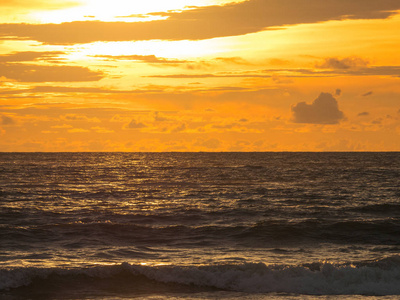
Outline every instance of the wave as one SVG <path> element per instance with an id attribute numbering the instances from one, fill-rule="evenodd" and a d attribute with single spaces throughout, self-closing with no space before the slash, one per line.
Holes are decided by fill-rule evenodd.
<path id="1" fill-rule="evenodd" d="M 25 242 L 30 243 L 57 242 L 80 241 L 82 246 L 95 244 L 102 245 L 108 244 L 117 245 L 134 241 L 136 246 L 173 245 L 181 245 L 196 242 L 207 242 L 217 244 L 223 242 L 228 245 L 233 243 L 253 247 L 270 246 L 277 243 L 308 242 L 333 242 L 341 244 L 355 244 L 398 245 L 400 236 L 400 226 L 397 218 L 389 218 L 381 220 L 343 220 L 338 222 L 316 219 L 307 219 L 299 221 L 292 221 L 275 219 L 266 221 L 232 225 L 226 224 L 208 224 L 204 225 L 204 221 L 198 218 L 201 225 L 187 224 L 165 225 L 159 221 L 147 224 L 136 222 L 117 223 L 109 222 L 78 222 L 62 224 L 51 224 L 39 226 L 29 226 L 25 227 L 7 226 L 0 229 L 0 238 L 5 246 L 9 244 L 17 247 Z"/>
<path id="2" fill-rule="evenodd" d="M 30 293 L 40 289 L 57 290 L 67 290 L 73 286 L 76 291 L 80 286 L 83 291 L 89 288 L 103 290 L 107 289 L 133 292 L 152 293 L 157 290 L 177 292 L 183 291 L 218 290 L 251 293 L 290 293 L 308 295 L 400 295 L 400 256 L 393 256 L 379 260 L 355 263 L 335 264 L 324 262 L 307 264 L 295 266 L 291 265 L 268 265 L 261 263 L 194 265 L 190 266 L 168 265 L 153 266 L 124 263 L 119 265 L 78 268 L 26 268 L 0 269 L 0 295 L 26 290 Z"/>
<path id="3" fill-rule="evenodd" d="M 400 204 L 396 203 L 377 203 L 379 204 L 374 204 L 353 208 L 350 211 L 366 213 L 381 214 L 386 214 L 391 215 L 389 216 L 397 215 L 400 210 Z"/>

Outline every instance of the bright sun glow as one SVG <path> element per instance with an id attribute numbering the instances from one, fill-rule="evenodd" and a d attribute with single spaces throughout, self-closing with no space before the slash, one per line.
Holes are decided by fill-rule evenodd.
<path id="1" fill-rule="evenodd" d="M 214 56 L 219 54 L 225 50 L 222 41 L 215 39 L 216 40 L 196 41 L 162 41 L 158 40 L 150 41 L 124 42 L 99 42 L 87 44 L 71 52 L 68 59 L 77 60 L 75 59 L 82 60 L 88 59 L 92 60 L 94 56 L 105 55 L 117 56 L 122 55 L 149 55 L 149 54 L 168 59 L 194 59 L 201 56 Z"/>

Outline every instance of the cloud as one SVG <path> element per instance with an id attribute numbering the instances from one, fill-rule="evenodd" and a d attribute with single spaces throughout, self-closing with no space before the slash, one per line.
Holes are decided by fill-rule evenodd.
<path id="1" fill-rule="evenodd" d="M 315 64 L 317 68 L 326 69 L 336 69 L 343 70 L 356 68 L 363 67 L 367 67 L 369 62 L 367 60 L 357 57 L 347 57 L 345 58 L 325 58 L 323 62 L 319 64 Z"/>
<path id="2" fill-rule="evenodd" d="M 110 61 L 131 61 L 139 63 L 144 63 L 161 66 L 168 67 L 182 67 L 191 70 L 201 70 L 213 68 L 217 65 L 225 64 L 236 65 L 250 65 L 252 64 L 240 57 L 218 57 L 213 59 L 207 60 L 198 61 L 190 60 L 170 59 L 162 57 L 158 57 L 154 55 L 95 55 L 91 57 L 103 59 Z"/>
<path id="3" fill-rule="evenodd" d="M 22 82 L 63 82 L 98 81 L 104 77 L 102 72 L 89 70 L 89 68 L 76 66 L 46 66 L 30 64 L 16 63 L 0 63 L 0 74 L 7 78 Z"/>
<path id="4" fill-rule="evenodd" d="M 225 63 L 241 65 L 250 65 L 250 63 L 246 60 L 240 57 L 217 57 L 216 60 Z"/>
<path id="5" fill-rule="evenodd" d="M 59 59 L 59 55 L 61 55 L 65 54 L 65 52 L 57 51 L 48 51 L 44 52 L 30 51 L 25 51 L 23 52 L 12 52 L 14 53 L 0 55 L 0 62 L 21 62 L 32 61 L 43 60 L 47 61 L 50 60 Z"/>
<path id="6" fill-rule="evenodd" d="M 132 119 L 130 123 L 125 126 L 126 129 L 139 129 L 147 127 L 144 123 L 137 121 L 133 119 Z"/>
<path id="7" fill-rule="evenodd" d="M 185 131 L 187 129 L 187 125 L 185 123 L 181 123 L 183 124 L 177 126 L 173 128 L 172 128 L 171 132 L 173 133 L 177 133 Z"/>
<path id="8" fill-rule="evenodd" d="M 208 73 L 184 73 L 160 75 L 153 75 L 145 76 L 143 77 L 160 78 L 191 79 L 208 78 L 272 78 L 273 81 L 278 84 L 283 83 L 291 83 L 293 77 L 323 77 L 340 75 L 355 76 L 389 76 L 400 77 L 400 66 L 367 66 L 368 61 L 361 58 L 353 57 L 348 58 L 338 59 L 325 58 L 323 63 L 320 62 L 315 65 L 318 69 L 294 68 L 266 69 L 253 71 L 247 71 Z M 342 90 L 338 89 L 334 92 L 337 96 L 341 95 Z"/>
<path id="9" fill-rule="evenodd" d="M 368 92 L 362 95 L 364 97 L 372 95 L 374 93 L 371 91 Z"/>
<path id="10" fill-rule="evenodd" d="M 168 19 L 145 22 L 114 22 L 82 21 L 58 24 L 0 24 L 0 37 L 11 39 L 26 39 L 35 40 L 47 44 L 71 44 L 88 43 L 98 41 L 123 41 L 159 39 L 168 40 L 197 40 L 221 37 L 242 35 L 282 26 L 342 19 L 369 19 L 386 18 L 394 14 L 396 10 L 400 10 L 400 2 L 396 0 L 365 0 L 361 1 L 333 0 L 251 0 L 242 2 L 220 6 L 202 7 L 181 12 L 169 12 L 163 14 Z"/>
<path id="11" fill-rule="evenodd" d="M 189 61 L 181 60 L 168 60 L 170 59 L 156 57 L 155 55 L 120 55 L 116 56 L 110 55 L 96 55 L 92 57 L 100 58 L 104 58 L 113 61 L 121 60 L 136 61 L 154 64 L 160 63 L 169 64 L 179 64 L 186 63 Z"/>
<path id="12" fill-rule="evenodd" d="M 96 126 L 98 127 L 94 127 L 90 128 L 93 130 L 97 133 L 114 133 L 114 130 L 111 130 L 104 127 Z"/>
<path id="13" fill-rule="evenodd" d="M 153 113 L 154 121 L 157 122 L 163 122 L 168 121 L 171 119 L 164 117 L 166 116 L 161 115 L 160 112 L 156 111 Z"/>
<path id="14" fill-rule="evenodd" d="M 104 88 L 83 87 L 71 87 L 51 86 L 37 86 L 33 88 L 28 90 L 23 90 L 23 92 L 38 93 L 101 93 L 120 93 L 121 91 L 102 89 Z"/>
<path id="15" fill-rule="evenodd" d="M 13 120 L 11 117 L 4 115 L 0 115 L 0 124 L 3 125 L 11 125 L 15 124 L 14 118 Z"/>
<path id="16" fill-rule="evenodd" d="M 51 128 L 56 129 L 69 129 L 73 127 L 72 125 L 64 124 L 62 125 L 55 125 L 51 126 Z"/>
<path id="17" fill-rule="evenodd" d="M 375 66 L 373 67 L 368 67 L 355 69 L 341 70 L 335 70 L 335 72 L 333 73 L 340 74 L 350 75 L 363 76 L 373 76 L 378 75 L 389 76 L 393 76 L 400 77 L 400 67 L 398 66 Z"/>
<path id="18" fill-rule="evenodd" d="M 215 74 L 211 74 L 207 73 L 209 74 L 179 74 L 161 75 L 157 75 L 145 76 L 143 77 L 162 78 L 174 78 L 178 79 L 193 78 L 270 78 L 273 76 L 271 75 L 248 74 L 248 73 L 243 74 L 221 73 Z"/>
<path id="19" fill-rule="evenodd" d="M 274 73 L 272 76 L 272 81 L 273 79 L 274 83 L 279 84 L 284 84 L 293 83 L 293 80 L 285 77 Z M 263 76 L 267 77 L 264 75 L 263 75 Z"/>
<path id="20" fill-rule="evenodd" d="M 85 133 L 90 132 L 90 130 L 79 128 L 74 128 L 67 131 L 70 133 Z"/>
<path id="21" fill-rule="evenodd" d="M 61 115 L 61 119 L 67 121 L 82 121 L 87 122 L 98 123 L 101 121 L 96 117 L 90 118 L 85 115 L 71 114 Z"/>
<path id="22" fill-rule="evenodd" d="M 368 112 L 362 112 L 357 115 L 361 117 L 364 116 L 368 116 L 371 114 Z"/>
<path id="23" fill-rule="evenodd" d="M 18 89 L 12 90 L 2 91 L 0 98 L 4 95 L 8 95 L 13 94 L 13 95 L 22 94 L 32 94 L 36 96 L 39 94 L 51 93 L 54 97 L 54 94 L 70 94 L 74 93 L 85 94 L 85 93 L 90 94 L 96 93 L 97 94 L 130 94 L 153 93 L 159 93 L 164 91 L 160 89 L 149 89 L 127 90 L 118 90 L 101 88 L 91 87 L 74 87 L 52 86 L 37 86 L 29 89 Z"/>
<path id="24" fill-rule="evenodd" d="M 343 68 L 334 68 L 333 66 L 325 69 L 316 70 L 312 69 L 289 69 L 291 68 L 283 69 L 264 69 L 263 73 L 267 74 L 268 73 L 274 74 L 278 72 L 286 73 L 285 74 L 286 77 L 295 77 L 304 76 L 313 77 L 324 76 L 322 77 L 331 76 L 341 75 L 352 76 L 391 76 L 400 77 L 400 66 L 378 66 L 362 67 L 361 65 L 355 66 L 348 65 L 347 69 L 343 64 Z M 256 74 L 248 74 L 240 75 L 238 74 L 233 77 L 263 77 Z M 320 68 L 321 64 L 316 67 Z M 229 77 L 228 75 L 223 77 Z M 268 77 L 265 74 L 264 77 Z M 219 77 L 218 75 L 213 77 Z"/>
<path id="25" fill-rule="evenodd" d="M 211 125 L 211 128 L 215 129 L 219 129 L 228 130 L 232 129 L 238 126 L 240 124 L 234 123 L 229 123 L 227 124 L 215 124 Z"/>
<path id="26" fill-rule="evenodd" d="M 296 123 L 323 124 L 337 124 L 344 118 L 344 114 L 339 110 L 337 100 L 329 93 L 321 93 L 318 98 L 314 100 L 312 104 L 308 104 L 304 102 L 301 102 L 292 107 L 293 117 L 293 121 Z"/>
<path id="27" fill-rule="evenodd" d="M 212 138 L 205 141 L 197 141 L 195 144 L 195 146 L 198 146 L 203 147 L 209 149 L 215 149 L 219 148 L 221 144 L 220 140 L 213 138 Z"/>
<path id="28" fill-rule="evenodd" d="M 343 139 L 342 139 L 338 141 L 335 140 L 330 143 L 322 143 L 316 146 L 318 148 L 324 151 L 356 151 L 365 150 L 365 146 L 357 142 Z"/>

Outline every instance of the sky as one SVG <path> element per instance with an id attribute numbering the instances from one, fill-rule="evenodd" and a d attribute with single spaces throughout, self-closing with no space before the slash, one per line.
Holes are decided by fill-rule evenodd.
<path id="1" fill-rule="evenodd" d="M 400 151 L 400 0 L 152 0 L 140 1 L 112 0 L 1 0 L 0 5 L 0 152 L 63 151 L 365 151 Z"/>

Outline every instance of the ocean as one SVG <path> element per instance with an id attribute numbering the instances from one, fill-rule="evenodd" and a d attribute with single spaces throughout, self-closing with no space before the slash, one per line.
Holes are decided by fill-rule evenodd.
<path id="1" fill-rule="evenodd" d="M 287 299 L 400 299 L 400 153 L 388 153 L 0 153 L 0 299 Z"/>

